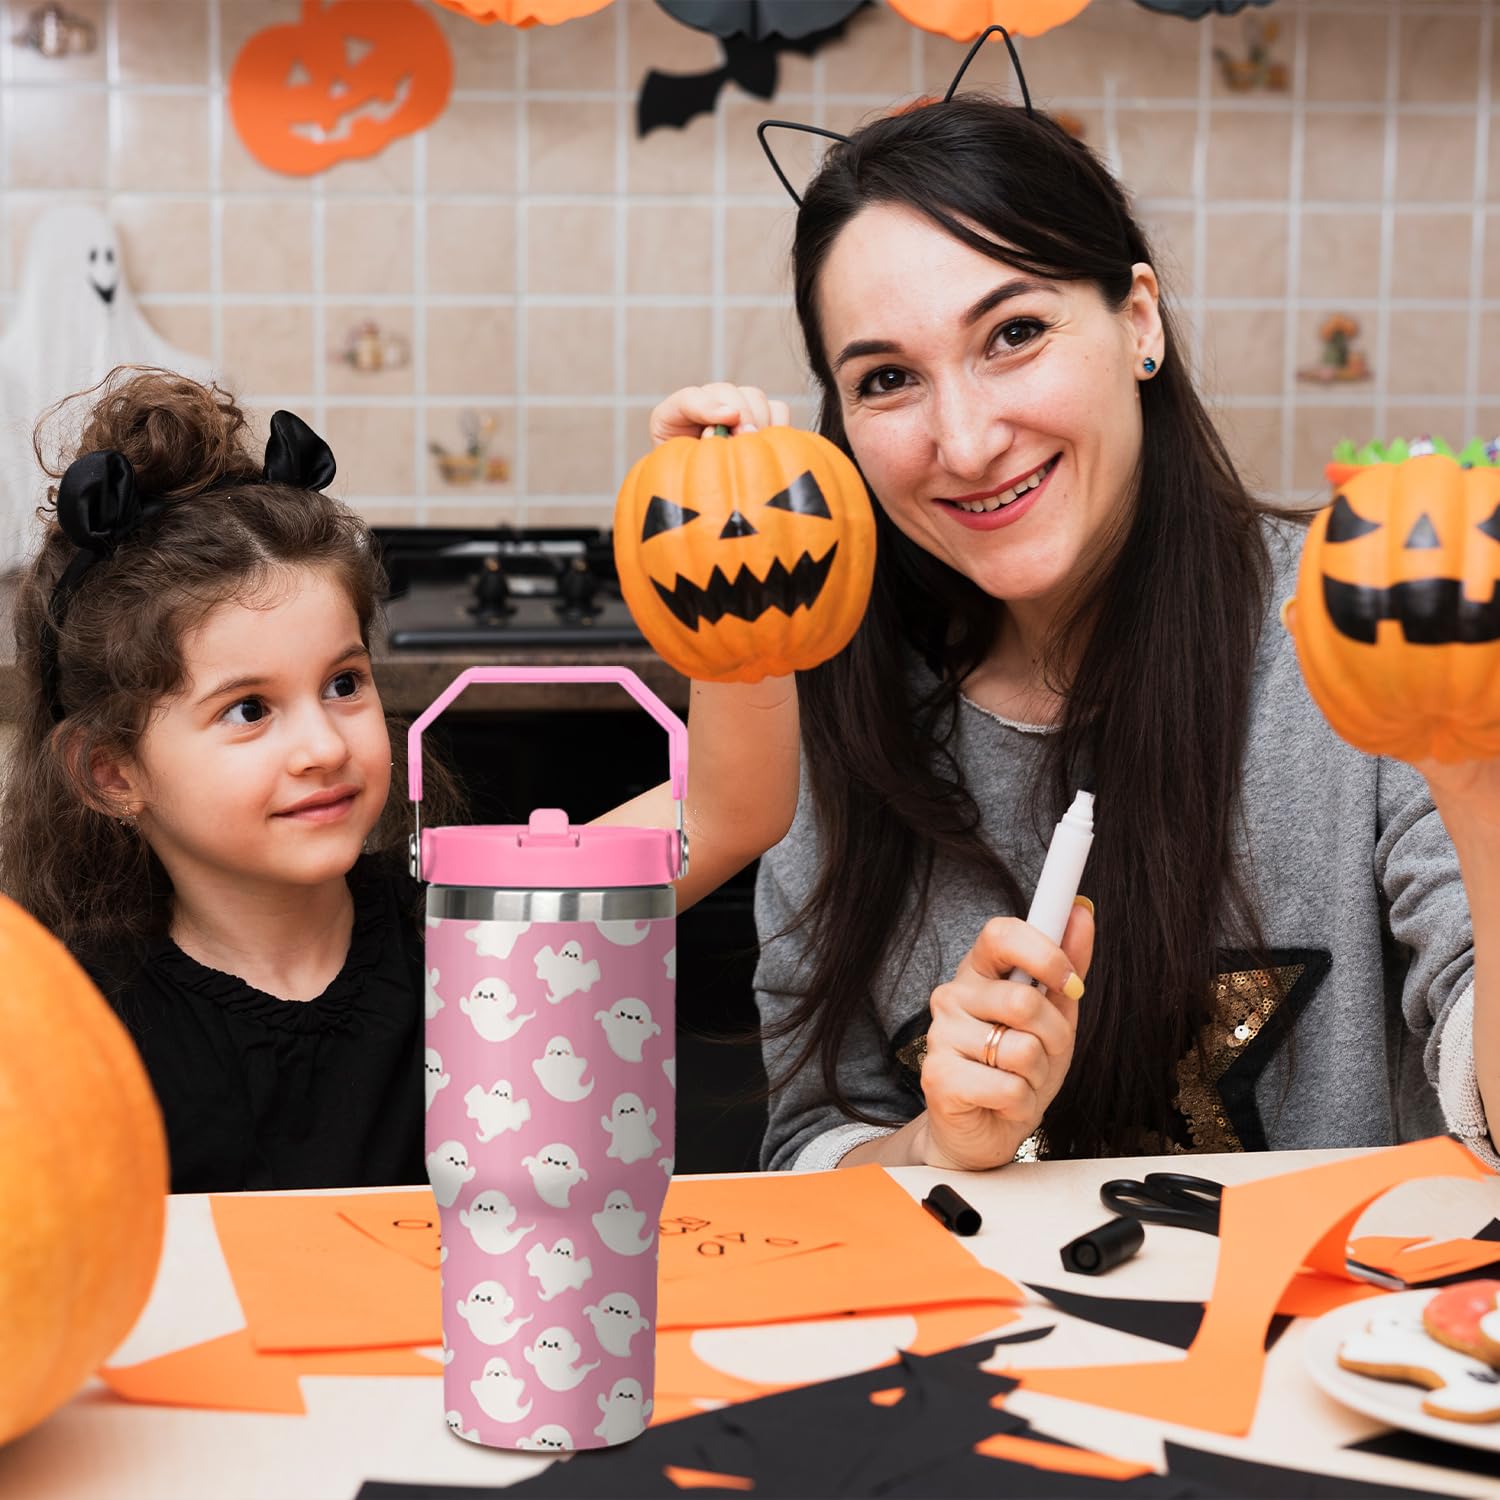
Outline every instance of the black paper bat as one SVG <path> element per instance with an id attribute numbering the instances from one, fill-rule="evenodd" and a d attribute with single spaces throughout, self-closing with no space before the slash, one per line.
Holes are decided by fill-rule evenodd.
<path id="1" fill-rule="evenodd" d="M 725 65 L 711 72 L 692 75 L 667 74 L 653 69 L 645 75 L 637 101 L 637 135 L 643 137 L 660 126 L 683 127 L 699 114 L 713 113 L 721 88 L 731 82 L 758 98 L 771 99 L 777 86 L 779 54 L 787 51 L 810 56 L 825 44 L 842 36 L 850 19 L 868 0 L 841 0 L 846 13 L 837 23 L 799 36 L 773 35 L 760 39 L 742 35 L 720 37 Z"/>
<path id="2" fill-rule="evenodd" d="M 675 19 L 691 27 L 725 38 L 740 36 L 762 41 L 774 35 L 797 40 L 847 20 L 864 0 L 657 0 L 658 5 Z"/>
<path id="3" fill-rule="evenodd" d="M 1210 14 L 1231 16 L 1237 14 L 1249 4 L 1264 6 L 1270 4 L 1273 0 L 1137 0 L 1138 4 L 1155 12 L 1180 16 L 1187 19 L 1196 20 Z"/>

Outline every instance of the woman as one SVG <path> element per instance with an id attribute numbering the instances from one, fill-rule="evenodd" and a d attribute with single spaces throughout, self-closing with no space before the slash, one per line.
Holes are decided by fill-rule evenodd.
<path id="1" fill-rule="evenodd" d="M 846 651 L 798 681 L 804 754 L 802 794 L 792 833 L 763 859 L 756 905 L 763 942 L 757 982 L 774 1093 L 762 1164 L 775 1168 L 883 1162 L 982 1170 L 1036 1148 L 1049 1155 L 1375 1145 L 1451 1129 L 1494 1164 L 1485 1105 L 1500 1111 L 1500 776 L 1494 764 L 1414 768 L 1362 755 L 1336 739 L 1306 694 L 1276 607 L 1292 592 L 1302 531 L 1248 495 L 1193 389 L 1147 243 L 1119 187 L 1091 153 L 1043 114 L 965 95 L 874 121 L 831 149 L 800 205 L 793 255 L 796 307 L 823 400 L 819 429 L 857 461 L 877 502 L 880 554 L 868 617 Z M 1021 921 L 1055 820 L 1082 778 L 1095 787 L 1097 834 L 1083 886 L 1100 913 L 1076 910 L 1059 949 Z M 658 439 L 729 419 L 760 425 L 777 417 L 757 391 L 714 386 L 676 393 L 653 414 Z M 1003 978 L 1019 964 L 1045 991 Z"/>

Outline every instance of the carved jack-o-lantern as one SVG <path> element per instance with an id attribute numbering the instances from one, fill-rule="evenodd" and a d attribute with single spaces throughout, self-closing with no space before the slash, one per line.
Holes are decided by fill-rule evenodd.
<path id="1" fill-rule="evenodd" d="M 744 435 L 672 439 L 635 464 L 620 490 L 615 512 L 614 551 L 623 595 L 639 628 L 664 660 L 686 675 L 701 680 L 750 682 L 815 666 L 844 648 L 863 617 L 874 573 L 875 522 L 861 475 L 845 454 L 817 434 L 777 427 Z"/>
<path id="2" fill-rule="evenodd" d="M 448 46 L 435 16 L 412 0 L 336 0 L 325 7 L 322 0 L 305 0 L 300 22 L 263 29 L 250 38 L 238 55 L 229 78 L 229 104 L 235 128 L 247 150 L 267 168 L 292 175 L 316 174 L 344 160 L 373 156 L 397 138 L 425 128 L 442 112 L 451 91 L 453 64 Z"/>
<path id="3" fill-rule="evenodd" d="M 1314 518 L 1304 546 L 1291 625 L 1307 687 L 1336 731 L 1359 749 L 1411 761 L 1432 757 L 1444 762 L 1500 756 L 1500 469 L 1464 469 L 1451 458 L 1434 455 L 1362 468 L 1341 487 L 1331 506 Z"/>

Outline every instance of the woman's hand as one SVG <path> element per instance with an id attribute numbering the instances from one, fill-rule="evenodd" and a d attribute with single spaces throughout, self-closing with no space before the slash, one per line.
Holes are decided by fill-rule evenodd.
<path id="1" fill-rule="evenodd" d="M 1044 1112 L 1060 1088 L 1072 1058 L 1082 980 L 1090 965 L 1094 935 L 1093 916 L 1085 903 L 1073 909 L 1060 947 L 1018 918 L 995 918 L 986 924 L 952 979 L 931 995 L 931 1023 L 921 1079 L 927 1107 L 911 1143 L 921 1162 L 953 1170 L 983 1170 L 1011 1162 L 1019 1146 L 1040 1126 Z M 984 1061 L 986 1045 L 997 1023 L 1003 1026 L 991 1067 Z M 1005 977 L 1017 965 L 1038 980 L 1036 986 L 1012 981 Z"/>
<path id="2" fill-rule="evenodd" d="M 790 425 L 789 411 L 786 402 L 770 400 L 760 388 L 737 386 L 724 381 L 678 389 L 653 409 L 649 425 L 650 437 L 658 444 L 679 436 L 708 436 L 716 425 L 723 425 L 739 431 L 753 431 L 775 425 Z"/>

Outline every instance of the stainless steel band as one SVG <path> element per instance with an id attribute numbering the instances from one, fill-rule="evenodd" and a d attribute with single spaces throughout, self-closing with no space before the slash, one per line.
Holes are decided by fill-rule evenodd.
<path id="1" fill-rule="evenodd" d="M 675 917 L 675 894 L 671 886 L 629 887 L 594 890 L 518 890 L 430 885 L 427 892 L 427 917 L 474 921 L 490 920 L 555 922 L 588 921 L 641 921 Z"/>

